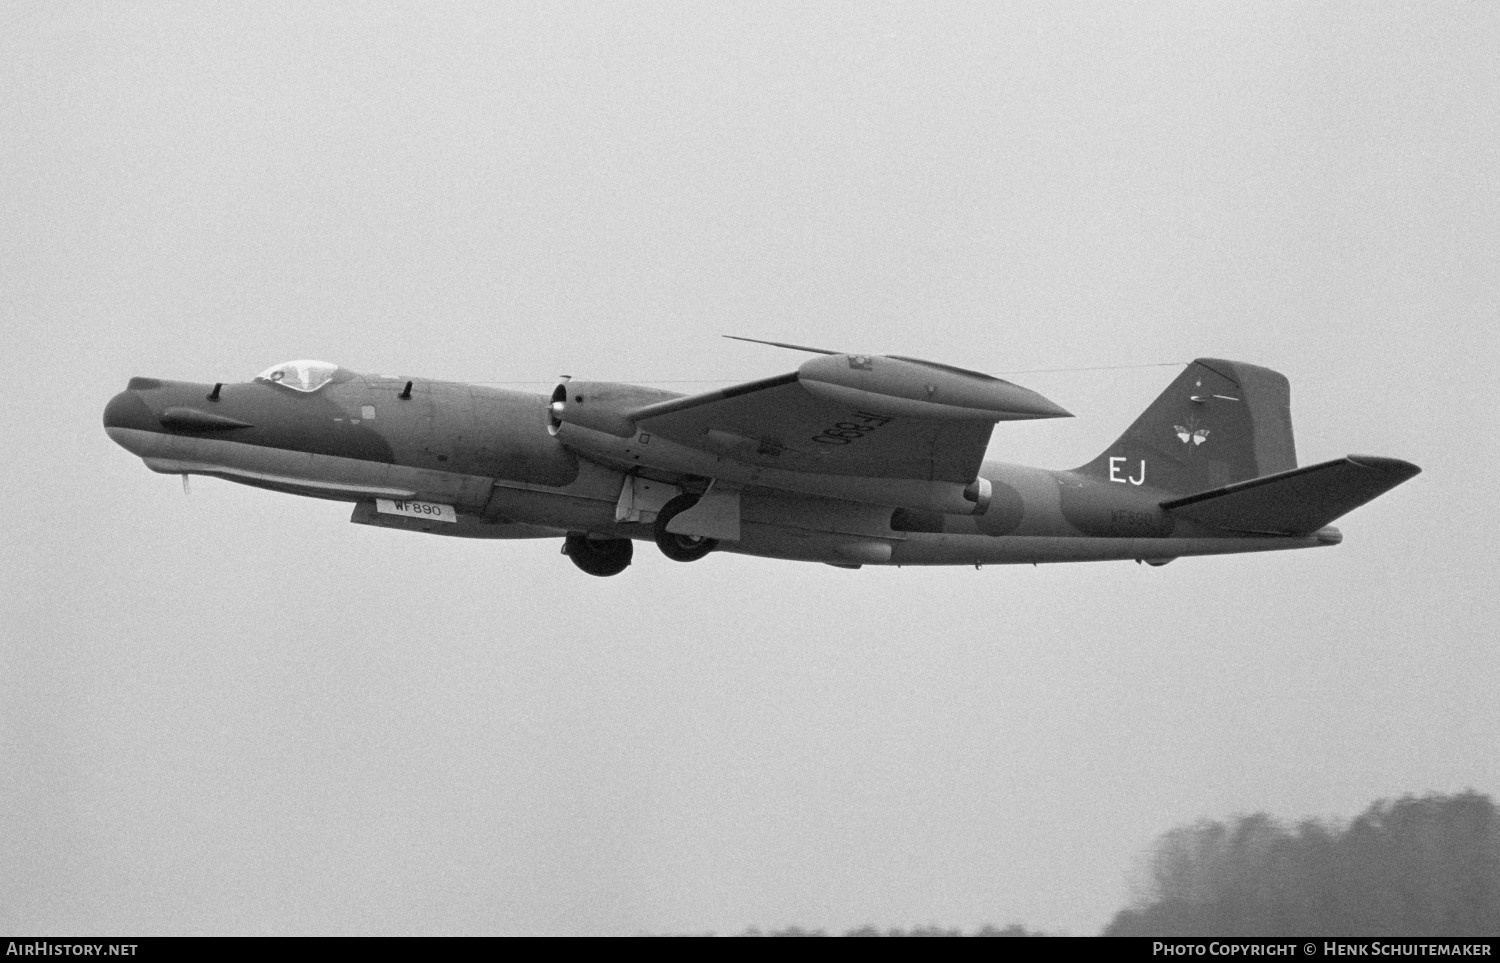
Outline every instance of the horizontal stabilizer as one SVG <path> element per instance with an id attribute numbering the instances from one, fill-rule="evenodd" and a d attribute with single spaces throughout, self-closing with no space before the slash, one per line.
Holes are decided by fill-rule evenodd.
<path id="1" fill-rule="evenodd" d="M 1161 507 L 1173 514 L 1208 525 L 1238 531 L 1277 534 L 1307 534 L 1317 530 L 1420 473 L 1420 467 L 1395 458 L 1350 455 L 1345 458 L 1277 473 L 1162 502 Z"/>

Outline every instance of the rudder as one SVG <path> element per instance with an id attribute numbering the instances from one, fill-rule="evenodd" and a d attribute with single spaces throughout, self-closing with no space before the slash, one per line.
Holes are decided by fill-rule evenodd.
<path id="1" fill-rule="evenodd" d="M 1289 381 L 1279 372 L 1247 363 L 1205 358 L 1192 362 L 1109 448 L 1075 472 L 1104 480 L 1183 494 L 1203 491 L 1297 467 L 1291 420 Z"/>

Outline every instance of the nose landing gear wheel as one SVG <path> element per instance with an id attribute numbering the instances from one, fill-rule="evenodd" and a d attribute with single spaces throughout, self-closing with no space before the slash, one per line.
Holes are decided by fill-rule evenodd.
<path id="1" fill-rule="evenodd" d="M 603 577 L 618 574 L 630 565 L 633 557 L 633 543 L 628 539 L 590 539 L 583 534 L 574 533 L 566 535 L 564 551 L 578 568 L 591 575 Z"/>
<path id="2" fill-rule="evenodd" d="M 668 501 L 660 511 L 654 524 L 654 538 L 661 552 L 673 561 L 690 562 L 703 558 L 717 547 L 718 539 L 667 532 L 667 526 L 673 517 L 687 510 L 697 503 L 699 495 L 682 494 Z"/>

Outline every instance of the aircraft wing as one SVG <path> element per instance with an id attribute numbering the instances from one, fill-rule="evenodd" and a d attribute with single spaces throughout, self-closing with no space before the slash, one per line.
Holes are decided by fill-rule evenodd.
<path id="1" fill-rule="evenodd" d="M 796 372 L 698 395 L 662 401 L 625 414 L 642 431 L 684 445 L 755 466 L 808 473 L 969 483 L 976 477 L 996 421 L 1069 416 L 1066 411 L 1028 389 L 976 372 L 900 357 L 829 354 L 809 361 Z"/>

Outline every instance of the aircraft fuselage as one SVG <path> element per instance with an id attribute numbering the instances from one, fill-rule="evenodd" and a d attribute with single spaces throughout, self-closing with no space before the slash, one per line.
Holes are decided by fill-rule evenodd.
<path id="1" fill-rule="evenodd" d="M 1160 505 L 1173 494 L 1153 487 L 1150 459 L 1116 455 L 1102 476 L 985 461 L 978 476 L 989 484 L 982 510 L 967 514 L 939 510 L 941 499 L 876 478 L 763 473 L 694 449 L 674 454 L 666 440 L 598 431 L 583 454 L 556 434 L 547 395 L 418 378 L 366 376 L 340 369 L 329 383 L 307 394 L 263 381 L 215 385 L 139 378 L 109 402 L 103 419 L 110 437 L 159 473 L 208 475 L 275 491 L 355 503 L 352 522 L 477 538 L 578 537 L 651 541 L 657 511 L 678 494 L 701 495 L 710 482 L 732 486 L 738 506 L 737 538 L 718 541 L 719 551 L 835 564 L 974 565 L 1134 559 L 1160 563 L 1177 557 L 1335 545 L 1340 537 L 1332 527 L 1297 535 L 1231 532 L 1172 514 Z"/>

